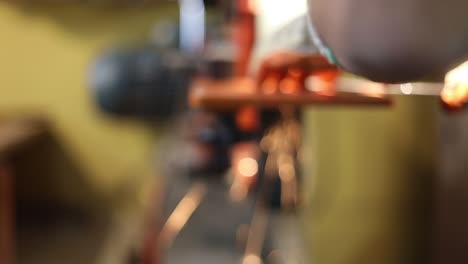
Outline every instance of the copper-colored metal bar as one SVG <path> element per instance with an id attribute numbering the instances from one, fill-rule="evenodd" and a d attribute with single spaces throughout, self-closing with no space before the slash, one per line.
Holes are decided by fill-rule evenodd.
<path id="1" fill-rule="evenodd" d="M 220 81 L 203 78 L 197 78 L 192 84 L 189 96 L 189 102 L 192 107 L 214 110 L 231 110 L 248 105 L 253 105 L 262 108 L 277 108 L 283 105 L 293 105 L 297 107 L 311 105 L 353 105 L 364 106 L 368 105 L 381 106 L 387 106 L 391 104 L 391 100 L 386 97 L 368 96 L 361 94 L 346 92 L 337 92 L 336 95 L 330 96 L 308 91 L 300 91 L 296 93 L 287 94 L 281 93 L 265 94 L 257 89 L 257 85 L 253 79 L 249 78 L 234 78 Z"/>

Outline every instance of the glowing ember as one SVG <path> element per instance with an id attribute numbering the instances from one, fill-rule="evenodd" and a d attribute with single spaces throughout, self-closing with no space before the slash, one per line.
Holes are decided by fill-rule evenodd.
<path id="1" fill-rule="evenodd" d="M 468 99 L 468 61 L 463 64 L 449 72 L 446 76 L 445 81 L 445 86 L 441 94 L 441 99 L 447 104 L 453 107 L 461 107 Z"/>

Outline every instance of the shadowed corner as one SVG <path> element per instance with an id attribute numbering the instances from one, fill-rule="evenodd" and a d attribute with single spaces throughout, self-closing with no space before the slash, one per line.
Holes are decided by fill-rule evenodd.
<path id="1" fill-rule="evenodd" d="M 42 260 L 61 260 L 71 258 L 67 263 L 92 263 L 97 257 L 109 230 L 109 224 L 110 210 L 108 198 L 97 192 L 92 186 L 84 173 L 56 136 L 50 125 L 42 119 L 32 118 L 4 118 L 4 123 L 13 123 L 8 127 L 4 124 L 2 131 L 8 131 L 2 135 L 2 142 L 14 142 L 5 149 L 3 158 L 9 165 L 11 173 L 13 201 L 15 214 L 15 231 L 11 233 L 15 238 L 16 258 L 19 263 L 43 263 Z M 60 252 L 56 251 L 57 246 L 61 248 Z M 82 254 L 75 254 L 80 250 Z"/>

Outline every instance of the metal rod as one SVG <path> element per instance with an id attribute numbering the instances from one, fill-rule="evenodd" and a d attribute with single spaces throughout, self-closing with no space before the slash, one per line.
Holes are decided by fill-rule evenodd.
<path id="1" fill-rule="evenodd" d="M 186 195 L 185 195 L 171 214 L 163 226 L 160 235 L 161 246 L 164 251 L 171 247 L 175 239 L 186 224 L 195 211 L 198 209 L 206 194 L 207 189 L 204 183 L 194 183 Z"/>
<path id="2" fill-rule="evenodd" d="M 251 224 L 246 245 L 245 252 L 242 260 L 242 264 L 261 264 L 261 255 L 263 248 L 264 242 L 266 239 L 267 228 L 269 223 L 268 215 L 269 217 L 269 211 L 267 207 L 265 207 L 260 199 L 258 199 L 255 206 L 254 213 Z"/>

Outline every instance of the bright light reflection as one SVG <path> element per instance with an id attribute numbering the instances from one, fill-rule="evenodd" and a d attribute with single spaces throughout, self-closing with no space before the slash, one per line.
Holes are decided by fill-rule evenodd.
<path id="1" fill-rule="evenodd" d="M 410 83 L 406 83 L 408 84 L 402 84 L 400 85 L 400 89 L 403 94 L 408 95 L 412 94 L 414 89 L 413 85 Z"/>
<path id="2" fill-rule="evenodd" d="M 247 177 L 251 177 L 255 176 L 258 172 L 258 164 L 256 160 L 251 158 L 242 158 L 239 162 L 238 166 L 238 170 L 241 175 Z"/>

